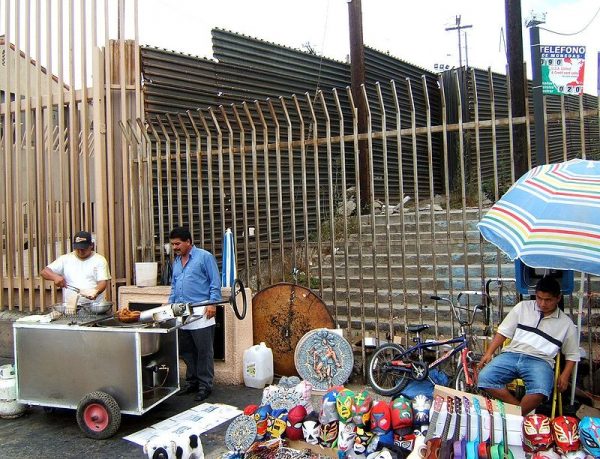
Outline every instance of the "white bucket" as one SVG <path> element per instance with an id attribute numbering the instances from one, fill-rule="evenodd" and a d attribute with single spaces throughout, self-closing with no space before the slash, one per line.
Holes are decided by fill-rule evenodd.
<path id="1" fill-rule="evenodd" d="M 243 372 L 244 382 L 247 387 L 261 389 L 273 382 L 273 357 L 272 350 L 266 346 L 262 341 L 259 345 L 255 345 L 245 350 L 243 354 Z"/>
<path id="2" fill-rule="evenodd" d="M 135 285 L 138 286 L 145 287 L 156 286 L 157 285 L 158 269 L 158 262 L 135 262 Z"/>

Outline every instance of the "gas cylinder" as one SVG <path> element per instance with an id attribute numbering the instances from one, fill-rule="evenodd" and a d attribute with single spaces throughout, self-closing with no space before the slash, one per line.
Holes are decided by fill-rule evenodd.
<path id="1" fill-rule="evenodd" d="M 17 402 L 16 397 L 16 383 L 15 370 L 13 364 L 8 364 L 0 366 L 0 418 L 5 418 L 7 419 L 16 418 L 25 413 L 26 405 Z"/>

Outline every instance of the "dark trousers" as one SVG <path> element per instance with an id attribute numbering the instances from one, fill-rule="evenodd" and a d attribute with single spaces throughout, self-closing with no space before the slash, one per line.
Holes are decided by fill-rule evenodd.
<path id="1" fill-rule="evenodd" d="M 192 330 L 179 329 L 179 352 L 186 365 L 186 381 L 188 385 L 199 389 L 205 389 L 212 390 L 214 374 L 214 356 L 213 345 L 215 330 L 215 325 L 204 328 Z"/>

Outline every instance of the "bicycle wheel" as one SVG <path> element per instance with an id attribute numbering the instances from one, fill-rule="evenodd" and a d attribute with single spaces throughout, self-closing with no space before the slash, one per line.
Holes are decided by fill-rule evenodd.
<path id="1" fill-rule="evenodd" d="M 369 363 L 367 374 L 369 384 L 379 395 L 389 396 L 397 393 L 403 389 L 407 384 L 409 379 L 408 373 L 394 369 L 391 363 L 394 360 L 401 360 L 402 356 L 406 353 L 405 349 L 400 345 L 388 343 L 381 346 L 376 349 Z"/>

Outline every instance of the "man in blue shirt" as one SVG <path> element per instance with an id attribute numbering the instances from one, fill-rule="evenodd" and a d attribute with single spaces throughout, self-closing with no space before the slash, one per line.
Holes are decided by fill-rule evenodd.
<path id="1" fill-rule="evenodd" d="M 193 245 L 190 231 L 183 227 L 176 227 L 169 233 L 170 243 L 176 257 L 173 266 L 171 293 L 169 297 L 169 303 L 191 302 L 196 303 L 204 301 L 212 303 L 221 301 L 221 280 L 215 257 L 209 252 Z M 202 401 L 208 397 L 212 391 L 214 372 L 214 358 L 213 344 L 214 340 L 216 305 L 202 307 L 196 307 L 192 316 L 188 316 L 187 322 L 179 331 L 179 351 L 186 365 L 186 384 L 177 395 L 183 395 L 191 393 L 196 393 L 195 401 Z"/>

